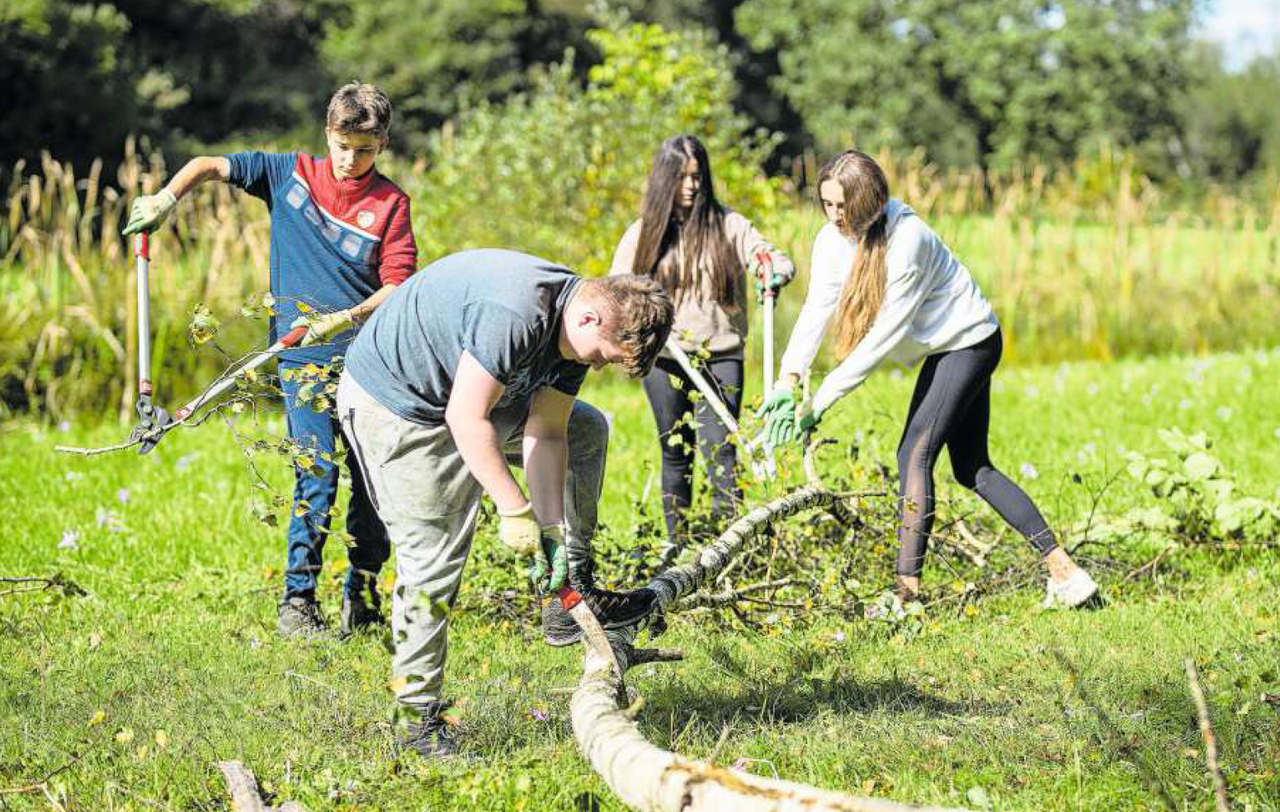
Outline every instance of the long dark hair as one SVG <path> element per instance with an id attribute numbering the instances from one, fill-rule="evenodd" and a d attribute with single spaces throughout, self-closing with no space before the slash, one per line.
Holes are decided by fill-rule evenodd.
<path id="1" fill-rule="evenodd" d="M 886 256 L 888 247 L 887 206 L 890 192 L 887 178 L 878 164 L 867 154 L 850 149 L 828 160 L 819 173 L 819 186 L 831 179 L 840 185 L 843 193 L 844 219 L 841 231 L 848 238 L 857 240 L 858 247 L 852 267 L 841 292 L 837 307 L 836 355 L 839 360 L 849 355 L 870 329 L 883 303 L 887 282 Z"/>
<path id="2" fill-rule="evenodd" d="M 665 290 L 676 300 L 698 289 L 700 260 L 704 258 L 711 274 L 712 290 L 717 302 L 723 305 L 738 304 L 736 278 L 740 271 L 740 263 L 725 233 L 725 210 L 715 196 L 710 164 L 705 147 L 694 135 L 680 135 L 666 139 L 656 151 L 641 211 L 641 230 L 632 268 L 632 273 L 655 277 Z M 691 157 L 698 165 L 699 185 L 690 210 L 682 222 L 675 216 L 682 170 Z"/>

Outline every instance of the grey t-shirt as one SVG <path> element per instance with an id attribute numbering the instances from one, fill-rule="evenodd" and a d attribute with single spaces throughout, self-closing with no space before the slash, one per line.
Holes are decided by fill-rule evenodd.
<path id="1" fill-rule="evenodd" d="M 425 267 L 394 291 L 361 329 L 346 355 L 346 370 L 376 400 L 398 416 L 415 423 L 441 425 L 460 357 L 465 350 L 506 388 L 494 410 L 527 406 L 533 391 L 549 386 L 571 396 L 578 393 L 589 366 L 561 357 L 558 345 L 563 312 L 583 280 L 567 268 L 529 254 L 497 249 L 479 249 L 451 254 Z"/>

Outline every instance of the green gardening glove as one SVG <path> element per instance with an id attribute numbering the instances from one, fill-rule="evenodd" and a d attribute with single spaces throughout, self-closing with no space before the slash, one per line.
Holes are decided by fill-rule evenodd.
<path id="1" fill-rule="evenodd" d="M 535 555 L 535 560 L 529 571 L 529 577 L 540 594 L 553 594 L 559 591 L 566 583 L 568 572 L 567 547 L 565 543 L 565 533 L 563 525 L 549 525 L 541 528 L 540 554 Z"/>
<path id="2" fill-rule="evenodd" d="M 776 296 L 777 292 L 787 283 L 787 278 L 780 273 L 774 272 L 768 281 L 767 288 L 765 283 L 762 278 L 757 277 L 755 284 L 757 303 L 762 304 L 765 298 L 766 290 Z"/>
<path id="3" fill-rule="evenodd" d="M 770 446 L 775 448 L 798 442 L 820 422 L 822 413 L 812 409 L 811 404 L 805 403 L 791 410 L 774 412 L 769 415 L 766 426 L 766 434 Z"/>
<path id="4" fill-rule="evenodd" d="M 796 422 L 796 433 L 791 439 L 792 442 L 801 442 L 804 437 L 815 429 L 821 420 L 823 413 L 814 409 L 810 402 L 801 407 L 800 414 Z"/>
<path id="5" fill-rule="evenodd" d="M 129 219 L 121 234 L 126 236 L 141 232 L 150 233 L 159 227 L 169 216 L 178 203 L 174 194 L 165 188 L 155 195 L 143 196 L 135 199 L 131 207 Z"/>
<path id="6" fill-rule="evenodd" d="M 796 405 L 794 392 L 791 384 L 775 384 L 772 392 L 755 414 L 757 418 L 768 418 L 778 412 L 794 412 Z"/>
<path id="7" fill-rule="evenodd" d="M 794 430 L 795 420 L 795 414 L 794 403 L 791 408 L 779 409 L 766 414 L 766 421 L 765 434 L 769 448 L 778 448 L 787 443 Z"/>

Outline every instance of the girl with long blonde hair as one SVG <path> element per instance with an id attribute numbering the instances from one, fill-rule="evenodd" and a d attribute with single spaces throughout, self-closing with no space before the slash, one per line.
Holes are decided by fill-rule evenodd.
<path id="1" fill-rule="evenodd" d="M 934 517 L 933 466 L 946 445 L 956 479 L 984 499 L 1040 553 L 1048 570 L 1046 605 L 1079 606 L 1095 596 L 1098 586 L 1057 543 L 1053 533 L 1027 494 L 992 464 L 988 450 L 991 378 L 1002 353 L 1000 322 L 963 264 L 909 206 L 890 197 L 887 177 L 872 157 L 852 149 L 829 159 L 820 172 L 818 190 L 827 223 L 815 238 L 809 291 L 781 362 L 778 388 L 760 411 L 767 417 L 769 437 L 776 444 L 799 440 L 835 402 L 858 386 L 887 358 L 911 366 L 923 360 L 898 449 L 899 485 L 899 548 L 896 571 L 898 596 L 904 600 L 915 598 Z M 833 318 L 838 365 L 824 379 L 810 404 L 798 404 L 794 387 L 812 361 Z"/>

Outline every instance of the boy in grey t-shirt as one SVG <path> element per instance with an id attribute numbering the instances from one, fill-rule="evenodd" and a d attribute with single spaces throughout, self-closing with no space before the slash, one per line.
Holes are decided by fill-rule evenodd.
<path id="1" fill-rule="evenodd" d="M 648 588 L 620 594 L 594 587 L 590 546 L 603 479 L 608 426 L 601 412 L 575 398 L 588 369 L 619 363 L 634 377 L 647 373 L 670 332 L 674 306 L 652 279 L 630 276 L 586 280 L 553 263 L 519 252 L 485 249 L 448 255 L 414 275 L 377 310 L 351 346 L 338 390 L 338 415 L 396 551 L 397 575 L 392 614 L 397 699 L 416 717 L 403 740 L 425 756 L 449 755 L 457 749 L 441 716 L 448 616 L 437 607 L 453 604 L 470 544 L 482 492 L 498 507 L 500 539 L 518 552 L 535 557 L 534 580 L 545 594 L 554 594 L 567 581 L 607 628 L 637 624 L 652 608 L 654 596 Z M 576 625 L 554 598 L 544 610 L 544 633 L 549 643 L 565 646 L 581 638 Z M 530 492 L 526 499 L 507 462 L 523 462 Z"/>

